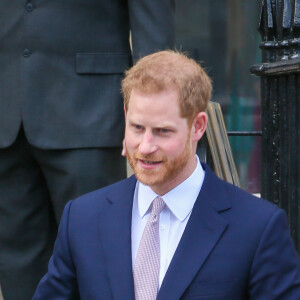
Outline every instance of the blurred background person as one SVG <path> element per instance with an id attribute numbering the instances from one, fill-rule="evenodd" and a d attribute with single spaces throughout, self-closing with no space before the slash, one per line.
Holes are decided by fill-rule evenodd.
<path id="1" fill-rule="evenodd" d="M 0 176 L 0 282 L 5 300 L 31 299 L 37 283 L 46 271 L 62 210 L 67 201 L 79 195 L 109 184 L 126 176 L 126 162 L 120 154 L 124 131 L 123 102 L 120 92 L 120 84 L 124 70 L 129 68 L 138 58 L 155 51 L 174 47 L 174 2 L 170 0 L 70 0 L 60 1 L 56 0 L 6 1 L 0 0 Z M 130 31 L 132 39 L 132 52 L 129 41 Z"/>

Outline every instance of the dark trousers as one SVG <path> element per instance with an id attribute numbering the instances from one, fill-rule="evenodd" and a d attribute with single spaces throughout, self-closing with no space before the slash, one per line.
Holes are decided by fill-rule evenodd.
<path id="1" fill-rule="evenodd" d="M 59 221 L 65 204 L 68 200 L 126 177 L 126 161 L 121 155 L 121 148 L 94 148 L 63 150 L 50 150 L 38 149 L 28 143 L 28 142 L 22 129 L 17 139 L 13 145 L 5 149 L 0 149 L 0 283 L 5 300 L 28 300 L 32 298 L 35 289 L 42 276 L 46 273 L 48 261 L 51 255 Z"/>

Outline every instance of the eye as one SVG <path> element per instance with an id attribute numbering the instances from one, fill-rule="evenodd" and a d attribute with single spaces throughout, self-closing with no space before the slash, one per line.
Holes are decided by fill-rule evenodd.
<path id="1" fill-rule="evenodd" d="M 143 130 L 143 126 L 136 124 L 132 124 L 132 126 L 133 130 L 138 131 L 138 132 Z"/>
<path id="2" fill-rule="evenodd" d="M 142 128 L 142 126 L 140 125 L 134 125 L 135 129 L 137 130 L 141 130 Z"/>
<path id="3" fill-rule="evenodd" d="M 158 131 L 159 133 L 163 133 L 164 134 L 170 132 L 170 130 L 165 128 L 159 128 Z"/>
<path id="4" fill-rule="evenodd" d="M 168 131 L 170 130 L 166 129 L 163 128 L 159 130 L 163 133 L 165 133 L 170 132 Z"/>

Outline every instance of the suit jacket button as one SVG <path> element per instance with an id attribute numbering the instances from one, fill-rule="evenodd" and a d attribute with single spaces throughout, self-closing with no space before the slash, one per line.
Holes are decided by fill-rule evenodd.
<path id="1" fill-rule="evenodd" d="M 28 12 L 31 12 L 32 11 L 34 7 L 32 3 L 27 3 L 25 7 Z"/>
<path id="2" fill-rule="evenodd" d="M 31 51 L 28 49 L 24 49 L 23 52 L 23 56 L 25 57 L 29 57 L 31 55 Z"/>

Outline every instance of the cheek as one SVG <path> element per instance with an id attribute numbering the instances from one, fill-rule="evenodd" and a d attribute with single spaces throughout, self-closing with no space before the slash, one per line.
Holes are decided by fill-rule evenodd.
<path id="1" fill-rule="evenodd" d="M 171 158 L 171 157 L 175 157 L 182 153 L 185 148 L 186 143 L 186 139 L 178 140 L 174 141 L 170 141 L 169 143 L 164 144 L 161 148 L 161 150 Z"/>
<path id="2" fill-rule="evenodd" d="M 127 150 L 134 149 L 138 146 L 138 141 L 135 135 L 133 134 L 129 131 L 125 131 L 125 141 L 126 147 L 129 149 Z"/>

